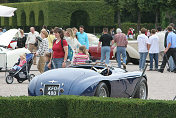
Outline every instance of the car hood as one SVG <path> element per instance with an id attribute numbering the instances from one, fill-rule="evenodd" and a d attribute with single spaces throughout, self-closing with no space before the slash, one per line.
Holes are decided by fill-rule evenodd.
<path id="1" fill-rule="evenodd" d="M 60 84 L 60 88 L 63 88 L 64 90 L 64 95 L 68 95 L 71 87 L 74 83 L 78 82 L 89 77 L 94 76 L 101 75 L 91 70 L 86 69 L 74 68 L 60 68 L 58 69 L 54 69 L 46 72 L 38 76 L 37 76 L 30 82 L 29 89 L 33 91 L 36 95 L 40 95 L 41 94 L 39 90 L 45 86 L 43 85 L 54 84 Z M 34 89 L 36 90 L 32 90 L 32 88 Z"/>
<path id="2" fill-rule="evenodd" d="M 11 41 L 13 38 L 13 36 L 14 38 L 18 31 L 17 29 L 16 29 L 11 29 L 1 35 L 0 36 L 0 46 L 8 46 Z"/>

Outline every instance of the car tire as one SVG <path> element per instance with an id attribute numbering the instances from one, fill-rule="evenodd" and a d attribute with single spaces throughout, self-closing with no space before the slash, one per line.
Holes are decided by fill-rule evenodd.
<path id="1" fill-rule="evenodd" d="M 139 60 L 137 59 L 131 59 L 131 62 L 135 65 L 139 65 Z"/>
<path id="2" fill-rule="evenodd" d="M 28 78 L 29 83 L 35 76 L 34 74 L 30 74 Z"/>
<path id="3" fill-rule="evenodd" d="M 136 92 L 134 96 L 134 98 L 145 99 L 147 99 L 148 95 L 148 88 L 146 79 L 143 78 L 140 83 Z"/>
<path id="4" fill-rule="evenodd" d="M 8 84 L 12 84 L 14 80 L 15 79 L 11 76 L 10 75 L 6 76 L 6 83 Z"/>
<path id="5" fill-rule="evenodd" d="M 131 58 L 129 56 L 128 52 L 126 52 L 126 57 L 127 55 L 126 62 L 126 66 L 130 61 L 131 63 Z M 117 63 L 118 63 L 117 58 L 117 54 L 115 54 L 115 58 Z"/>
<path id="6" fill-rule="evenodd" d="M 104 82 L 100 82 L 97 87 L 96 89 L 95 96 L 100 97 L 109 97 L 109 91 L 107 86 Z"/>
<path id="7" fill-rule="evenodd" d="M 3 68 L 0 68 L 0 72 L 2 69 Z"/>

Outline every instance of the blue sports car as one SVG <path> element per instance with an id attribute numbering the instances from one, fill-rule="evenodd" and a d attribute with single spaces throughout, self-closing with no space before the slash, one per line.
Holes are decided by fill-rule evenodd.
<path id="1" fill-rule="evenodd" d="M 30 83 L 28 88 L 28 92 L 29 96 L 36 96 L 47 95 L 51 96 L 58 95 L 72 95 L 91 96 L 112 97 L 119 97 L 134 98 L 147 99 L 148 93 L 147 78 L 145 74 L 139 71 L 131 72 L 127 72 L 127 71 L 120 68 L 110 67 L 104 64 L 105 65 L 101 65 L 93 64 L 95 65 L 87 64 L 84 64 L 80 65 L 75 65 L 68 67 L 70 68 L 65 68 L 53 69 L 33 78 Z"/>

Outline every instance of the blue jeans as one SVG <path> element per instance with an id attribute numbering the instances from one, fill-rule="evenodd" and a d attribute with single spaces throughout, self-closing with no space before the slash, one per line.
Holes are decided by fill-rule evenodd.
<path id="1" fill-rule="evenodd" d="M 172 71 L 176 68 L 176 65 L 175 64 L 172 56 L 171 55 L 169 59 L 168 62 L 169 60 L 169 64 L 170 68 L 169 66 L 171 72 Z"/>
<path id="2" fill-rule="evenodd" d="M 120 67 L 121 69 L 121 53 L 122 55 L 123 63 L 127 64 L 126 63 L 126 47 L 117 47 L 117 53 L 116 54 L 117 58 L 116 56 L 117 60 L 119 69 Z"/>
<path id="3" fill-rule="evenodd" d="M 53 69 L 53 63 L 51 63 L 51 68 L 52 69 L 48 68 L 48 63 L 50 62 L 46 62 L 45 64 L 44 71 L 45 72 L 49 70 Z"/>
<path id="4" fill-rule="evenodd" d="M 110 46 L 102 46 L 101 49 L 101 62 L 103 62 L 105 58 L 106 55 L 106 58 L 105 63 L 108 64 L 109 64 L 110 54 L 110 49 L 111 51 Z"/>
<path id="5" fill-rule="evenodd" d="M 143 71 L 146 61 L 146 59 L 148 52 L 139 52 L 140 56 L 139 65 L 139 69 L 142 69 Z"/>
<path id="6" fill-rule="evenodd" d="M 62 68 L 62 64 L 64 60 L 64 58 L 53 58 L 52 60 L 54 68 L 54 69 L 57 68 Z"/>
<path id="7" fill-rule="evenodd" d="M 20 70 L 21 68 L 21 67 L 16 65 L 12 68 L 15 70 Z"/>
<path id="8" fill-rule="evenodd" d="M 153 68 L 153 58 L 155 62 L 155 69 L 158 69 L 158 53 L 149 53 L 150 61 L 150 70 L 154 69 Z"/>

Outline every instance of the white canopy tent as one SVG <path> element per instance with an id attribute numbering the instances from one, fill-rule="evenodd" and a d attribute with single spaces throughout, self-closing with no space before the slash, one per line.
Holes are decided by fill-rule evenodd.
<path id="1" fill-rule="evenodd" d="M 14 16 L 14 11 L 18 9 L 17 8 L 9 7 L 0 5 L 0 17 L 9 17 Z"/>

